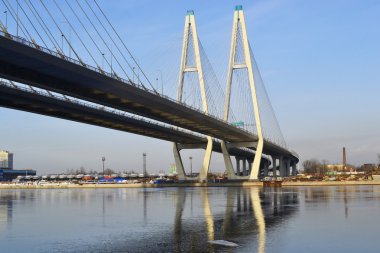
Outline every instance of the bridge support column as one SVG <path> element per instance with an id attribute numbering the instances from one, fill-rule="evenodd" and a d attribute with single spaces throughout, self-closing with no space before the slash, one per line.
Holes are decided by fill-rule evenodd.
<path id="1" fill-rule="evenodd" d="M 182 159 L 180 154 L 180 150 L 178 147 L 177 143 L 173 143 L 173 152 L 175 160 L 176 170 L 178 174 L 178 178 L 181 182 L 182 181 L 187 179 L 183 165 Z"/>
<path id="2" fill-rule="evenodd" d="M 225 141 L 221 141 L 221 145 L 223 156 L 224 161 L 226 168 L 227 175 L 228 179 L 236 179 L 236 175 L 238 175 L 238 173 L 237 172 L 235 176 L 235 174 L 231 160 Z M 236 163 L 237 164 L 238 164 L 237 160 Z M 237 165 L 236 168 L 238 168 Z"/>
<path id="3" fill-rule="evenodd" d="M 199 177 L 199 181 L 204 182 L 202 181 L 207 181 L 207 177 L 209 169 L 211 158 L 212 153 L 213 141 L 211 137 L 207 137 L 208 141 L 207 146 L 205 151 L 205 155 L 203 161 L 202 166 Z"/>
<path id="4" fill-rule="evenodd" d="M 268 168 L 269 166 L 267 161 L 265 164 L 264 162 L 263 170 L 264 174 L 263 172 L 264 176 L 264 177 L 268 177 L 269 172 Z"/>
<path id="5" fill-rule="evenodd" d="M 245 20 L 243 11 L 241 7 L 235 8 L 233 25 L 232 32 L 230 52 L 229 66 L 227 80 L 226 97 L 224 117 L 224 120 L 228 121 L 229 119 L 231 91 L 233 71 L 236 69 L 245 69 L 247 70 L 250 89 L 250 95 L 252 99 L 252 102 L 257 133 L 258 140 L 255 154 L 253 162 L 251 166 L 250 173 L 248 177 L 249 180 L 257 180 L 259 172 L 263 149 L 264 142 L 263 138 L 259 108 L 258 99 L 255 84 L 252 62 L 250 48 L 246 30 Z M 245 62 L 235 62 L 235 56 L 237 49 L 238 42 L 242 44 L 244 55 Z M 236 41 L 239 38 L 241 38 L 241 42 Z"/>
<path id="6" fill-rule="evenodd" d="M 202 182 L 203 182 L 207 179 L 213 146 L 213 141 L 211 137 L 207 137 L 208 143 L 207 141 L 207 145 L 203 144 L 183 144 L 173 143 L 173 152 L 175 160 L 176 167 L 178 175 L 178 179 L 183 181 L 184 180 L 198 180 Z M 195 148 L 200 148 L 205 149 L 205 154 L 203 160 L 202 166 L 200 169 L 200 173 L 198 177 L 190 177 L 186 176 L 186 173 L 184 169 L 183 163 L 180 152 L 181 149 L 197 149 Z"/>
<path id="7" fill-rule="evenodd" d="M 290 159 L 288 158 L 286 162 L 286 177 L 290 176 Z"/>
<path id="8" fill-rule="evenodd" d="M 280 156 L 279 159 L 279 167 L 280 177 L 284 177 L 284 169 L 285 169 L 283 156 Z"/>
<path id="9" fill-rule="evenodd" d="M 206 92 L 206 87 L 205 82 L 200 51 L 200 47 L 198 38 L 196 25 L 194 13 L 193 11 L 188 11 L 185 20 L 184 34 L 182 48 L 182 52 L 180 69 L 178 83 L 178 90 L 177 99 L 179 102 L 183 102 L 183 88 L 185 76 L 185 73 L 191 72 L 195 72 L 198 76 L 200 92 L 202 104 L 202 110 L 204 114 L 208 115 L 209 113 Z M 198 179 L 203 182 L 207 180 L 207 176 L 209 168 L 211 158 L 213 143 L 212 137 L 208 136 L 207 139 L 207 145 L 205 150 L 205 154 L 200 172 Z M 193 52 L 188 55 L 189 48 L 190 40 L 193 47 Z M 188 66 L 187 63 L 194 61 L 195 66 Z M 192 56 L 195 58 L 188 61 L 188 57 L 190 57 Z"/>
<path id="10" fill-rule="evenodd" d="M 242 160 L 243 164 L 243 176 L 247 176 L 248 174 L 246 163 L 248 161 L 245 159 Z"/>
<path id="11" fill-rule="evenodd" d="M 292 164 L 292 176 L 296 176 L 297 175 L 297 171 L 296 164 L 294 161 Z"/>
<path id="12" fill-rule="evenodd" d="M 272 170 L 272 177 L 276 178 L 277 176 L 277 157 L 273 156 L 272 157 L 273 166 L 272 164 L 273 167 Z"/>
<path id="13" fill-rule="evenodd" d="M 259 137 L 259 139 L 254 159 L 252 166 L 251 172 L 249 178 L 249 180 L 258 180 L 259 174 L 260 165 L 262 157 L 263 148 L 264 142 L 261 135 L 261 137 Z M 260 132 L 261 134 L 261 130 L 260 128 Z"/>
<path id="14" fill-rule="evenodd" d="M 236 157 L 235 156 L 236 162 L 236 175 L 239 176 L 240 176 L 240 158 Z"/>

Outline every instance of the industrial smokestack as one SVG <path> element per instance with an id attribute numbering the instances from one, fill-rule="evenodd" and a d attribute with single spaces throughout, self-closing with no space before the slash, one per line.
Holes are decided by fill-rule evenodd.
<path id="1" fill-rule="evenodd" d="M 343 171 L 346 171 L 346 150 L 344 146 L 343 149 Z"/>

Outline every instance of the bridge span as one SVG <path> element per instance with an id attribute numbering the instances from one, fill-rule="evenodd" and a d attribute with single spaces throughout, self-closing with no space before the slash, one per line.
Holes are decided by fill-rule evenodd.
<path id="1" fill-rule="evenodd" d="M 93 125 L 154 138 L 172 142 L 180 143 L 183 145 L 196 145 L 200 147 L 205 147 L 207 142 L 207 138 L 199 134 L 170 126 L 162 124 L 132 115 L 126 115 L 122 113 L 104 109 L 84 102 L 80 103 L 78 101 L 56 97 L 38 91 L 7 83 L 0 81 L 0 106 L 11 109 L 19 110 L 62 119 Z M 241 158 L 252 159 L 253 151 L 247 149 L 235 148 L 230 148 L 231 155 L 236 156 Z M 214 140 L 213 151 L 222 153 L 220 141 Z"/>
<path id="2" fill-rule="evenodd" d="M 254 81 L 249 44 L 246 34 L 243 10 L 239 6 L 235 11 L 230 63 L 229 82 L 227 89 L 226 111 L 224 119 L 217 118 L 208 112 L 199 48 L 194 13 L 189 11 L 185 21 L 185 31 L 181 71 L 179 81 L 179 97 L 178 101 L 161 95 L 129 80 L 124 80 L 115 73 L 109 74 L 99 67 L 95 68 L 65 55 L 61 52 L 48 49 L 22 38 L 11 35 L 5 28 L 0 34 L 0 77 L 10 80 L 111 108 L 141 117 L 122 116 L 106 111 L 54 98 L 4 85 L 0 85 L 0 104 L 5 107 L 37 113 L 139 134 L 174 142 L 173 150 L 180 179 L 194 179 L 186 177 L 179 151 L 184 148 L 205 148 L 206 152 L 200 174 L 199 180 L 206 180 L 212 151 L 223 153 L 227 174 L 230 179 L 257 179 L 263 176 L 268 176 L 270 162 L 265 158 L 264 154 L 271 157 L 272 169 L 276 177 L 278 168 L 280 176 L 288 176 L 292 167 L 292 174 L 296 173 L 297 155 L 283 146 L 273 142 L 263 136 L 257 95 Z M 248 73 L 257 129 L 256 134 L 230 124 L 228 120 L 231 85 L 231 77 L 235 69 L 246 69 Z M 189 71 L 198 73 L 202 94 L 203 110 L 191 107 L 181 101 L 184 74 Z M 241 34 L 245 60 L 243 64 L 234 61 L 238 34 Z M 195 67 L 187 66 L 188 43 L 192 40 L 194 45 Z M 249 162 L 249 175 L 239 176 L 240 160 Z M 231 155 L 237 157 L 236 173 L 230 159 Z M 154 123 L 143 118 L 153 119 Z"/>

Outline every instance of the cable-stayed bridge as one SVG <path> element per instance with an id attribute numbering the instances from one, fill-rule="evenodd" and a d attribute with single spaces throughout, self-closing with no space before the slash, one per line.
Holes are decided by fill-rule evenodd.
<path id="1" fill-rule="evenodd" d="M 40 6 L 30 0 L 18 1 L 15 6 L 6 0 L 1 0 L 16 23 L 16 35 L 10 33 L 7 24 L 1 23 L 0 44 L 0 76 L 5 79 L 0 85 L 0 105 L 6 107 L 129 132 L 174 142 L 173 149 L 178 175 L 181 180 L 206 180 L 211 158 L 212 151 L 223 153 L 226 170 L 229 179 L 255 180 L 269 175 L 270 169 L 273 176 L 288 176 L 296 173 L 297 155 L 287 148 L 256 65 L 247 37 L 243 9 L 239 6 L 235 8 L 226 96 L 221 88 L 198 38 L 194 13 L 189 11 L 186 16 L 181 64 L 178 82 L 178 95 L 176 100 L 158 93 L 96 1 L 75 1 L 78 8 L 73 7 L 74 3 L 64 0 L 70 13 L 62 9 L 64 4 L 53 1 L 56 8 L 71 28 L 70 33 L 77 35 L 77 40 L 84 50 L 78 50 L 67 33 L 63 32 L 47 1 L 40 0 Z M 195 178 L 186 176 L 179 150 L 205 148 L 205 154 L 199 176 Z M 81 57 L 79 52 L 87 52 L 96 67 L 92 67 Z M 111 55 L 111 59 L 106 59 L 101 48 L 106 48 Z M 101 64 L 90 50 L 95 49 L 101 57 Z M 83 38 L 86 34 L 94 46 L 90 47 Z M 234 169 L 230 156 L 235 156 L 237 162 Z M 60 38 L 54 35 L 52 27 L 59 32 Z M 110 67 L 110 72 L 105 71 L 104 62 Z M 94 34 L 100 38 L 101 42 L 96 42 Z M 78 27 L 82 27 L 85 33 L 78 31 Z M 93 30 L 86 29 L 86 22 Z M 71 23 L 76 19 L 77 27 Z M 64 45 L 69 49 L 65 54 Z M 276 133 L 279 137 L 271 138 Z"/>

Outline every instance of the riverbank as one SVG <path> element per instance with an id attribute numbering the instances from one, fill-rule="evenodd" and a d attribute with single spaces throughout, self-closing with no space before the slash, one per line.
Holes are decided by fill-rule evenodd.
<path id="1" fill-rule="evenodd" d="M 64 184 L 55 183 L 39 185 L 37 184 L 0 184 L 0 189 L 60 189 L 77 188 L 85 189 L 108 188 L 151 188 L 174 187 L 263 187 L 263 182 L 225 182 L 221 183 L 181 183 L 159 184 L 145 184 L 141 183 L 133 184 Z M 328 181 L 294 182 L 283 182 L 281 187 L 308 186 L 339 186 L 362 185 L 380 185 L 380 181 Z"/>

